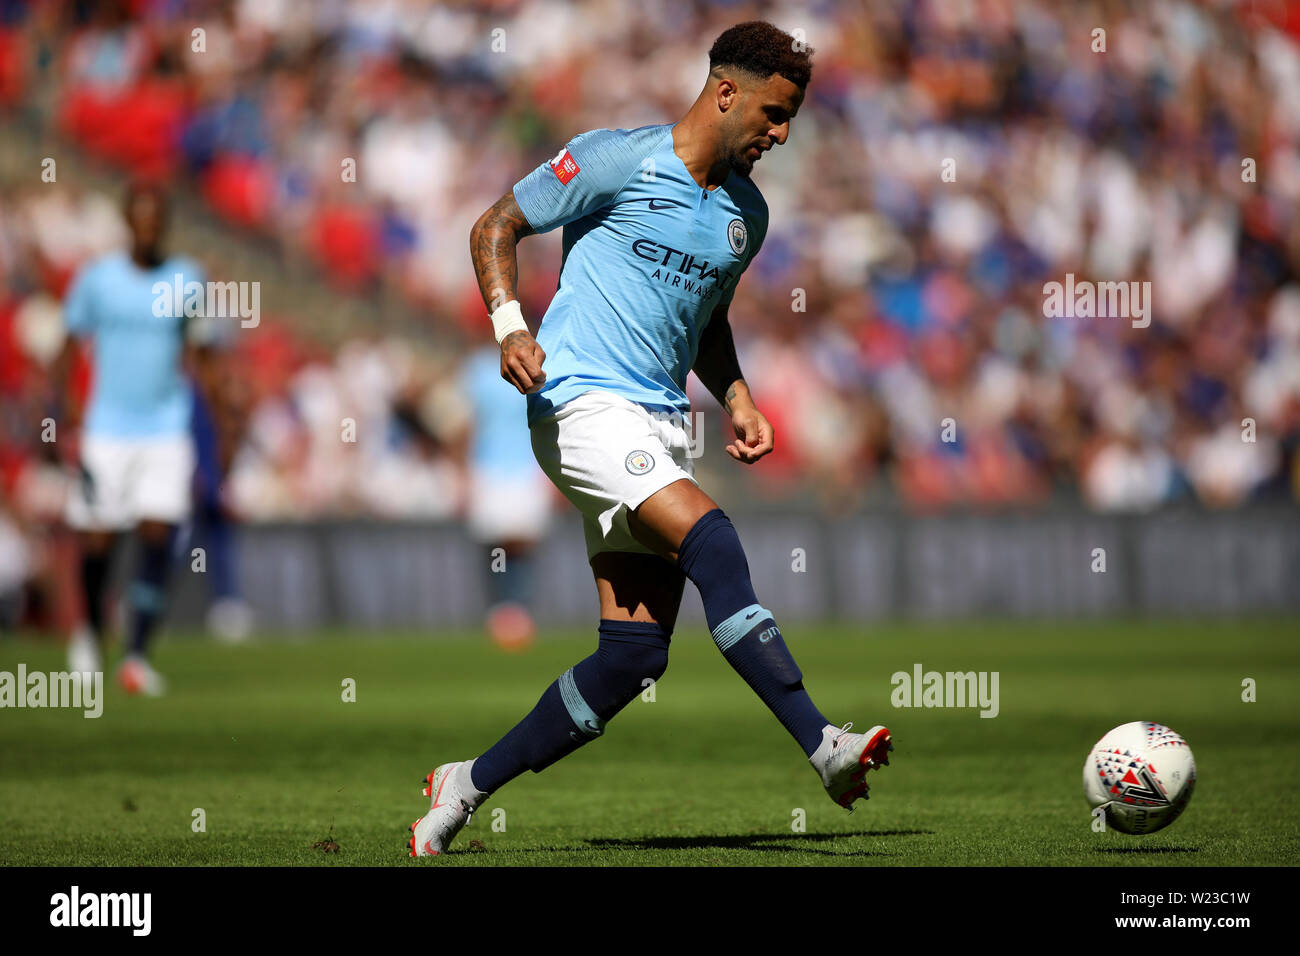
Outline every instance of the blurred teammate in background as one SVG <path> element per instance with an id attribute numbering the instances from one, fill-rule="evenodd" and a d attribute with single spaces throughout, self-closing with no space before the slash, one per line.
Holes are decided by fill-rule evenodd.
<path id="1" fill-rule="evenodd" d="M 471 534 L 485 549 L 489 606 L 486 626 L 493 641 L 505 649 L 523 649 L 532 643 L 536 631 L 530 607 L 534 591 L 535 550 L 548 528 L 551 508 L 551 487 L 532 454 L 525 409 L 519 393 L 500 378 L 500 348 L 489 346 L 472 354 L 463 368 L 459 390 L 470 405 L 472 420 L 468 452 L 468 493 L 467 522 Z"/>
<path id="2" fill-rule="evenodd" d="M 210 634 L 227 643 L 241 643 L 250 637 L 254 623 L 252 609 L 242 596 L 238 584 L 237 555 L 234 535 L 236 520 L 224 491 L 225 482 L 246 429 L 248 413 L 246 392 L 236 371 L 231 347 L 235 324 L 214 316 L 191 319 L 187 339 L 192 348 L 192 410 L 191 429 L 197 457 L 193 484 L 194 504 L 188 552 L 203 547 L 209 602 L 206 625 Z"/>
<path id="3" fill-rule="evenodd" d="M 72 433 L 81 432 L 65 452 L 79 467 L 80 479 L 68 502 L 67 522 L 81 533 L 81 577 L 86 621 L 74 633 L 69 649 L 69 667 L 80 672 L 101 670 L 105 632 L 105 595 L 115 547 L 122 531 L 135 534 L 140 556 L 126 595 L 130 611 L 126 653 L 117 674 L 127 692 L 162 695 L 166 683 L 148 661 L 149 642 L 163 617 L 177 527 L 190 516 L 195 455 L 191 432 L 192 398 L 184 367 L 186 322 L 184 304 L 171 293 L 177 283 L 204 282 L 202 271 L 193 260 L 164 252 L 167 206 L 164 194 L 153 186 L 133 186 L 127 191 L 125 213 L 130 236 L 130 251 L 109 254 L 89 263 L 74 280 L 65 303 L 65 324 L 70 335 L 91 341 L 95 379 L 82 422 L 73 401 L 66 402 Z M 69 339 L 60 366 L 66 376 L 74 343 Z"/>

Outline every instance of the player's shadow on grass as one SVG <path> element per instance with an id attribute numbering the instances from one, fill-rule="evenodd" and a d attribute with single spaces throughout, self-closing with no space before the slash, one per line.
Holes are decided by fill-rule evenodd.
<path id="1" fill-rule="evenodd" d="M 1096 852 L 1118 854 L 1142 854 L 1146 855 L 1184 853 L 1195 853 L 1200 851 L 1200 847 L 1161 846 L 1159 847 L 1126 847 L 1096 848 Z"/>
<path id="2" fill-rule="evenodd" d="M 686 850 L 711 849 L 735 849 L 767 852 L 773 848 L 773 844 L 789 844 L 803 852 L 832 856 L 884 856 L 892 854 L 881 851 L 850 849 L 838 851 L 803 845 L 841 841 L 856 837 L 877 837 L 931 835 L 934 831 L 916 830 L 883 830 L 848 833 L 776 833 L 683 837 L 648 837 L 640 839 L 614 838 L 598 838 L 585 841 L 590 847 L 597 848 Z"/>

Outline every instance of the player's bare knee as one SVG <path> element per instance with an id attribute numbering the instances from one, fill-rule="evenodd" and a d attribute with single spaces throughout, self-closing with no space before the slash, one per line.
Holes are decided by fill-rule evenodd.
<path id="1" fill-rule="evenodd" d="M 165 546 L 169 544 L 175 526 L 161 522 L 150 520 L 146 520 L 139 523 L 136 529 L 136 534 L 145 544 L 155 546 Z"/>

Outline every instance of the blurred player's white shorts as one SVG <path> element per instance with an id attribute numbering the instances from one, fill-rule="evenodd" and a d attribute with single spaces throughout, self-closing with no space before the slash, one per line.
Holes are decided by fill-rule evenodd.
<path id="1" fill-rule="evenodd" d="M 73 489 L 67 503 L 67 520 L 72 527 L 81 530 L 126 530 L 145 520 L 182 524 L 190 516 L 195 455 L 192 440 L 188 433 L 172 436 L 140 438 L 113 438 L 86 436 L 82 440 L 81 461 L 86 474 Z"/>
<path id="2" fill-rule="evenodd" d="M 478 541 L 489 544 L 510 540 L 538 541 L 543 537 L 549 523 L 552 493 L 545 476 L 529 463 L 521 476 L 506 475 L 481 469 L 472 471 L 468 499 L 467 522 L 470 533 Z"/>
<path id="3" fill-rule="evenodd" d="M 694 481 L 690 434 L 681 415 L 664 415 L 611 393 L 593 390 L 572 399 L 531 425 L 532 447 L 542 470 L 583 515 L 588 558 L 602 551 L 653 553 L 630 534 L 626 516 L 655 492 L 683 478 Z"/>

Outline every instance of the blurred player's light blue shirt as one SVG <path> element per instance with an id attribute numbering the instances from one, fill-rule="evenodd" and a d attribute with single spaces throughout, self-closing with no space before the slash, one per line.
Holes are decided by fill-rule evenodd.
<path id="1" fill-rule="evenodd" d="M 175 297 L 169 294 L 165 316 L 156 315 L 156 282 L 174 286 L 177 273 L 181 284 L 206 281 L 199 266 L 185 257 L 171 257 L 154 269 L 142 269 L 125 253 L 113 253 L 92 262 L 77 276 L 65 300 L 64 317 L 69 333 L 93 340 L 94 383 L 85 421 L 85 434 L 106 437 L 166 437 L 189 431 L 192 399 L 182 365 L 185 317 L 183 307 L 173 307 Z"/>
<path id="2" fill-rule="evenodd" d="M 500 372 L 500 350 L 494 345 L 473 353 L 462 368 L 460 386 L 472 406 L 474 425 L 469 455 L 472 468 L 477 472 L 485 472 L 498 479 L 523 479 L 532 476 L 537 467 L 532 449 L 530 433 L 523 414 L 524 400 L 516 389 L 502 378 Z"/>
<path id="3" fill-rule="evenodd" d="M 696 357 L 701 333 L 718 305 L 731 303 L 737 281 L 761 246 L 768 227 L 767 205 L 752 180 L 733 171 L 714 192 L 697 185 L 673 149 L 672 125 L 583 132 L 513 187 L 514 197 L 534 231 L 542 234 L 562 225 L 562 269 L 558 288 L 536 337 L 546 354 L 544 388 L 528 397 L 528 423 L 586 391 L 600 388 L 655 409 L 689 411 L 684 383 Z"/>

